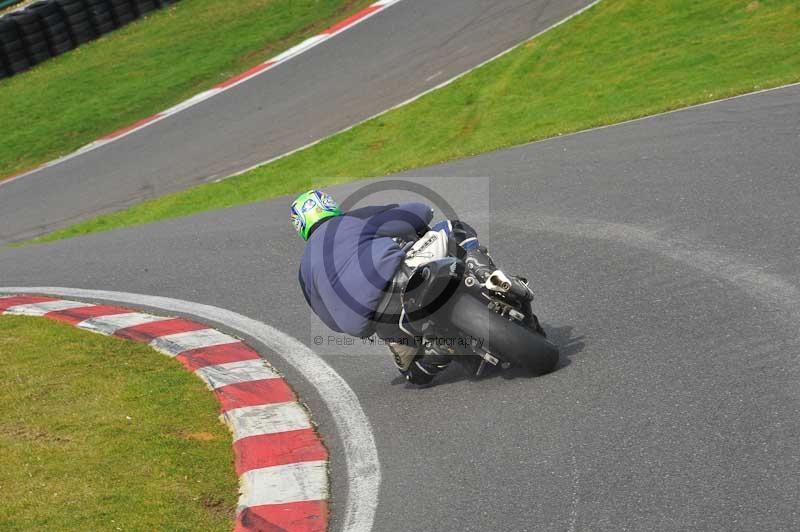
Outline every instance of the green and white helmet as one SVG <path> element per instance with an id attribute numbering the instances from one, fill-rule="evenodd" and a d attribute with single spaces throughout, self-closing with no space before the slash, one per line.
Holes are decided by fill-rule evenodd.
<path id="1" fill-rule="evenodd" d="M 323 219 L 336 216 L 340 216 L 342 212 L 335 200 L 328 194 L 322 191 L 312 189 L 302 194 L 295 199 L 291 206 L 291 221 L 295 229 L 301 237 L 305 240 L 309 238 L 312 227 Z"/>

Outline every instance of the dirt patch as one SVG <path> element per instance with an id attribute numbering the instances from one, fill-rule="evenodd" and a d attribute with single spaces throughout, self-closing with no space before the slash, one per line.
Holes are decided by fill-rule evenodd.
<path id="1" fill-rule="evenodd" d="M 27 426 L 23 424 L 16 424 L 14 425 L 4 425 L 0 426 L 0 432 L 11 439 L 34 442 L 51 443 L 68 443 L 72 441 L 70 438 L 52 433 L 46 430 L 40 428 Z"/>
<path id="2" fill-rule="evenodd" d="M 189 440 L 204 441 L 213 441 L 219 439 L 217 435 L 207 432 L 198 432 L 194 433 L 190 433 L 183 435 L 184 438 Z"/>
<path id="3" fill-rule="evenodd" d="M 369 146 L 369 150 L 372 152 L 376 152 L 380 151 L 384 149 L 387 143 L 387 140 L 383 139 L 370 143 Z"/>
<path id="4" fill-rule="evenodd" d="M 465 120 L 456 137 L 459 138 L 465 138 L 471 136 L 481 121 L 480 114 L 477 110 L 472 112 L 466 120 Z M 468 102 L 467 105 L 469 105 L 473 102 Z"/>
<path id="5" fill-rule="evenodd" d="M 201 503 L 204 509 L 215 514 L 227 516 L 233 518 L 236 511 L 226 504 L 224 500 L 212 495 L 206 495 L 201 499 Z"/>
<path id="6" fill-rule="evenodd" d="M 747 12 L 751 12 L 755 11 L 760 8 L 760 2 L 758 1 L 752 1 L 747 5 L 746 10 Z"/>

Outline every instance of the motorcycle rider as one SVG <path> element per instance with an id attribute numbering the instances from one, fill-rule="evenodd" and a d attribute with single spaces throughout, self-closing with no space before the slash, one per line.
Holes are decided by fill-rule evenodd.
<path id="1" fill-rule="evenodd" d="M 482 281 L 496 269 L 485 247 L 480 246 L 474 229 L 467 224 L 456 220 L 446 220 L 429 227 L 435 211 L 423 203 L 408 203 L 363 207 L 344 213 L 330 195 L 320 190 L 310 190 L 296 197 L 290 208 L 292 224 L 306 244 L 299 270 L 299 282 L 307 303 L 319 318 L 331 329 L 357 337 L 367 338 L 375 334 L 386 341 L 398 369 L 408 382 L 421 385 L 430 383 L 434 377 L 448 366 L 450 359 L 436 354 L 427 354 L 411 335 L 404 332 L 397 323 L 385 324 L 376 315 L 376 311 L 386 295 L 387 290 L 406 259 L 406 253 L 399 244 L 414 242 L 431 230 L 456 242 L 468 268 Z"/>

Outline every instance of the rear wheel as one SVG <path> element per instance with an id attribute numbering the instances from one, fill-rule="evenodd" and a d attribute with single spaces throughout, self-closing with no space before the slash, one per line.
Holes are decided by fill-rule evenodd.
<path id="1" fill-rule="evenodd" d="M 559 359 L 558 347 L 535 331 L 518 322 L 507 319 L 490 310 L 485 303 L 463 290 L 458 290 L 446 307 L 450 323 L 466 334 L 471 336 L 479 341 L 483 341 L 483 348 L 502 360 L 510 362 L 518 366 L 523 367 L 536 374 L 547 373 L 555 368 Z"/>

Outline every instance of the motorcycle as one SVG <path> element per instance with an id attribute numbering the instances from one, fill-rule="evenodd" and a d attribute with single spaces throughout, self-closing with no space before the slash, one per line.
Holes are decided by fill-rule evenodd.
<path id="1" fill-rule="evenodd" d="M 504 368 L 521 367 L 536 375 L 553 371 L 559 360 L 559 348 L 546 338 L 546 334 L 532 310 L 533 294 L 526 279 L 507 275 L 499 269 L 487 275 L 482 275 L 469 268 L 462 249 L 441 232 L 430 231 L 413 243 L 398 242 L 406 253 L 406 258 L 379 305 L 377 315 L 379 321 L 397 326 L 406 333 L 422 341 L 426 354 L 445 356 L 458 361 L 477 377 L 481 376 L 488 365 Z"/>

